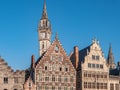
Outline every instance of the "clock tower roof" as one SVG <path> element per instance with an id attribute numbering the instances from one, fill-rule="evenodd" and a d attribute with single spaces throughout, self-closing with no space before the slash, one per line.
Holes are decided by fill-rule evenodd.
<path id="1" fill-rule="evenodd" d="M 40 19 L 48 19 L 46 6 L 46 0 L 44 0 L 44 4 L 43 9 L 42 18 Z"/>

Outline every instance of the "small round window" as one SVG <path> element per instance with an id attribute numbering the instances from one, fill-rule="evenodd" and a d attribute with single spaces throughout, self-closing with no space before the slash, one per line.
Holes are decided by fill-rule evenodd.
<path id="1" fill-rule="evenodd" d="M 59 48 L 56 44 L 55 51 L 57 54 L 59 52 Z"/>

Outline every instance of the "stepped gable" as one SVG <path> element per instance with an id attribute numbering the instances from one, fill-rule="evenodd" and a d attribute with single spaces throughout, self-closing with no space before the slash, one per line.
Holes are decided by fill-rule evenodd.
<path id="1" fill-rule="evenodd" d="M 79 51 L 80 60 L 79 58 L 79 60 L 83 62 L 84 62 L 85 58 L 85 56 L 89 55 L 90 52 L 93 51 L 95 52 L 96 50 L 99 51 L 100 51 L 102 57 L 104 57 L 103 53 L 98 41 L 96 40 L 94 40 L 92 44 L 85 48 Z"/>
<path id="2" fill-rule="evenodd" d="M 14 73 L 14 75 L 19 76 L 24 76 L 25 74 L 25 70 L 16 70 Z"/>
<path id="3" fill-rule="evenodd" d="M 5 71 L 10 72 L 14 72 L 14 71 L 9 65 L 8 67 L 8 63 L 6 63 L 4 59 L 0 58 L 0 71 Z"/>

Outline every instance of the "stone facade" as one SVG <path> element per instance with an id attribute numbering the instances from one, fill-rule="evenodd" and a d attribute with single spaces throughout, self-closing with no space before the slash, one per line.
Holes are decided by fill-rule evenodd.
<path id="1" fill-rule="evenodd" d="M 23 90 L 23 85 L 25 81 L 25 71 L 18 71 L 18 70 L 15 72 L 12 70 L 10 66 L 8 66 L 8 65 L 1 57 L 0 59 L 0 90 Z"/>
<path id="2" fill-rule="evenodd" d="M 113 60 L 113 54 L 108 54 L 108 57 L 110 57 L 112 58 L 108 58 L 112 61 L 112 64 L 107 63 L 107 60 L 105 58 L 101 48 L 98 41 L 95 38 L 92 43 L 92 44 L 85 48 L 81 50 L 78 49 L 78 47 L 74 47 L 74 51 L 71 55 L 71 60 L 73 64 L 76 69 L 76 90 L 120 90 L 120 64 L 119 62 L 117 68 L 115 68 L 114 60 Z M 110 48 L 109 53 L 112 53 L 112 48 Z M 113 68 L 110 67 L 114 66 Z M 112 56 L 109 56 L 111 55 L 112 55 Z"/>

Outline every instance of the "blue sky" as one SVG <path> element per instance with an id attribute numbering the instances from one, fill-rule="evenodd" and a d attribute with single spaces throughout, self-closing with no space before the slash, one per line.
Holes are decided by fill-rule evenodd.
<path id="1" fill-rule="evenodd" d="M 120 6 L 120 0 L 46 0 L 47 2 L 47 9 L 49 18 L 52 24 L 52 33 L 53 31 L 52 40 L 53 40 L 55 36 L 55 33 L 58 32 L 59 34 L 59 38 L 61 42 L 67 53 L 68 54 L 73 50 L 73 46 L 77 45 L 81 49 L 89 45 L 94 37 L 96 37 L 100 42 L 100 44 L 105 55 L 106 58 L 108 54 L 109 44 L 110 43 L 112 43 L 113 52 L 115 57 L 116 63 L 120 58 Z M 34 54 L 37 60 L 38 56 L 38 39 L 37 28 L 39 21 L 41 17 L 43 6 L 43 0 L 0 0 L 0 54 L 10 66 L 16 70 L 17 69 L 24 69 L 30 66 L 31 55 Z"/>

